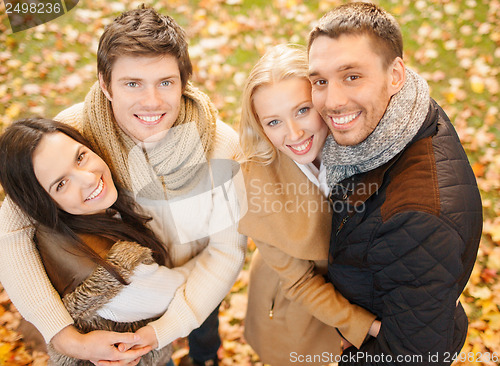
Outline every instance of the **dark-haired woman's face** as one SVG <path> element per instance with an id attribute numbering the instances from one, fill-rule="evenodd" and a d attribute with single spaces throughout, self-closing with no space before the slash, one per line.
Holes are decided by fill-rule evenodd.
<path id="1" fill-rule="evenodd" d="M 111 206 L 117 200 L 117 191 L 114 185 L 109 167 L 101 158 L 86 147 L 63 133 L 58 132 L 45 135 L 33 153 L 33 165 L 35 174 L 38 181 L 54 200 L 61 209 L 71 214 L 78 215 L 84 215 L 102 212 Z"/>

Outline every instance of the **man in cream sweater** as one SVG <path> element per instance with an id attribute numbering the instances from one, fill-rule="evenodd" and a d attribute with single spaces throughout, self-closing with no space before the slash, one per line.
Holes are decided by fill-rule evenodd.
<path id="1" fill-rule="evenodd" d="M 0 280 L 16 307 L 25 318 L 36 326 L 47 342 L 51 342 L 58 351 L 69 356 L 109 365 L 127 365 L 153 348 L 162 347 L 176 339 L 190 334 L 190 353 L 196 365 L 217 365 L 218 333 L 218 305 L 230 289 L 243 264 L 246 240 L 237 231 L 240 208 L 237 189 L 238 165 L 232 161 L 238 150 L 238 137 L 233 129 L 217 119 L 217 112 L 208 97 L 188 82 L 192 72 L 184 31 L 172 18 L 158 14 L 152 9 L 142 7 L 124 13 L 107 27 L 100 40 L 98 52 L 98 81 L 91 89 L 84 102 L 73 106 L 60 113 L 56 118 L 79 129 L 110 167 L 115 177 L 153 219 L 150 226 L 168 247 L 174 267 L 187 265 L 191 268 L 185 284 L 179 288 L 165 314 L 134 334 L 124 334 L 100 331 L 81 335 L 72 325 L 73 321 L 47 277 L 33 240 L 34 226 L 7 197 L 0 210 Z"/>

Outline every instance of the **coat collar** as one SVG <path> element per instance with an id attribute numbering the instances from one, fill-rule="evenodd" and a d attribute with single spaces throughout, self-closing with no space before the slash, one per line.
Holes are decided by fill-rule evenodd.
<path id="1" fill-rule="evenodd" d="M 297 165 L 291 159 L 278 152 L 278 157 L 269 165 L 265 166 L 257 163 L 246 163 L 243 168 L 248 202 L 248 210 L 245 216 L 239 221 L 239 233 L 251 237 L 256 243 L 261 242 L 271 245 L 296 258 L 311 260 L 321 260 L 327 258 L 331 228 L 331 208 L 327 200 L 316 186 L 305 176 Z"/>

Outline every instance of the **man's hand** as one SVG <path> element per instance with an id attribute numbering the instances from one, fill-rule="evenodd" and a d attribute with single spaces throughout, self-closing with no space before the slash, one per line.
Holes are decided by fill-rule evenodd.
<path id="1" fill-rule="evenodd" d="M 106 331 L 94 331 L 84 334 L 79 333 L 74 326 L 68 326 L 55 335 L 51 341 L 56 351 L 71 357 L 90 361 L 96 365 L 117 366 L 132 366 L 137 364 L 142 356 L 152 350 L 151 346 L 133 346 L 141 343 L 140 336 L 134 333 L 122 333 Z M 125 344 L 125 349 L 123 353 L 118 349 L 117 344 Z"/>

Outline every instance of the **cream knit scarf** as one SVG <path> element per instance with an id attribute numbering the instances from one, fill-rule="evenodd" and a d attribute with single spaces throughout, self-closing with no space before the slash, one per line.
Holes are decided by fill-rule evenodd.
<path id="1" fill-rule="evenodd" d="M 217 116 L 217 110 L 206 95 L 188 82 L 182 96 L 179 116 L 164 138 L 148 150 L 143 144 L 138 145 L 118 127 L 113 115 L 112 108 L 110 103 L 96 82 L 86 97 L 83 114 L 83 134 L 90 142 L 95 152 L 101 156 L 110 167 L 114 177 L 130 192 L 137 198 L 138 196 L 153 199 L 167 199 L 186 192 L 196 183 L 198 174 L 205 167 L 213 148 Z"/>
<path id="2" fill-rule="evenodd" d="M 323 151 L 322 159 L 327 169 L 327 177 L 328 185 L 332 187 L 341 181 L 356 174 L 370 171 L 386 163 L 404 149 L 417 133 L 422 125 L 428 113 L 430 100 L 429 89 L 426 81 L 412 70 L 406 68 L 406 80 L 402 89 L 396 94 L 392 96 L 384 115 L 375 129 L 366 139 L 357 145 L 349 146 L 342 146 L 336 143 L 331 134 L 327 139 Z"/>

